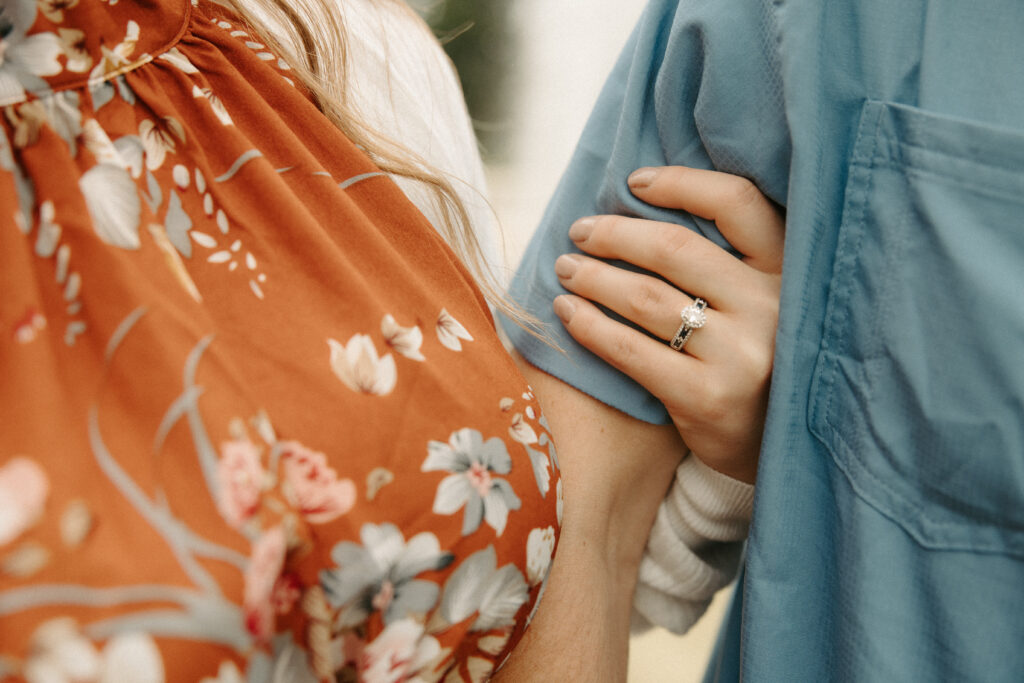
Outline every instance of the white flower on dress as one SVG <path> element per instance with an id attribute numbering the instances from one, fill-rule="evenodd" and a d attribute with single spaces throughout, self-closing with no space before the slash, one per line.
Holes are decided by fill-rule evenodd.
<path id="1" fill-rule="evenodd" d="M 467 558 L 449 578 L 445 585 L 440 607 L 441 615 L 451 624 L 458 624 L 476 613 L 477 617 L 471 626 L 470 631 L 484 631 L 515 626 L 515 615 L 528 598 L 528 587 L 519 569 L 513 564 L 508 564 L 498 569 L 495 549 L 492 545 Z"/>
<path id="2" fill-rule="evenodd" d="M 397 371 L 393 356 L 389 353 L 380 358 L 369 335 L 357 335 L 350 338 L 347 344 L 343 344 L 333 339 L 327 339 L 330 350 L 330 365 L 335 375 L 348 387 L 354 391 L 381 396 L 389 394 L 395 387 L 397 380 Z"/>
<path id="3" fill-rule="evenodd" d="M 392 315 L 388 314 L 382 319 L 381 328 L 382 334 L 387 344 L 398 353 L 408 358 L 419 361 L 426 361 L 420 350 L 423 342 L 422 332 L 418 326 L 406 327 L 400 326 Z"/>
<path id="4" fill-rule="evenodd" d="M 28 683 L 87 681 L 95 681 L 102 665 L 100 654 L 93 643 L 82 635 L 76 622 L 71 617 L 62 617 L 45 622 L 38 627 L 32 636 L 31 653 L 23 667 L 23 675 Z"/>
<path id="5" fill-rule="evenodd" d="M 79 179 L 79 186 L 92 219 L 93 227 L 100 239 L 113 246 L 132 250 L 140 248 L 139 226 L 141 211 L 141 205 L 136 185 L 127 171 L 123 168 L 112 164 L 100 163 L 86 171 Z"/>
<path id="6" fill-rule="evenodd" d="M 49 258 L 56 252 L 60 239 L 62 228 L 56 221 L 55 206 L 51 200 L 46 200 L 40 205 L 39 214 L 39 224 L 35 249 L 36 255 L 42 258 Z"/>
<path id="7" fill-rule="evenodd" d="M 81 137 L 86 148 L 96 159 L 98 163 L 116 166 L 128 171 L 132 166 L 122 155 L 120 150 L 116 146 L 96 119 L 89 118 L 83 122 L 81 128 Z M 131 173 L 136 178 L 141 172 L 141 164 L 142 158 L 140 153 L 139 158 L 139 173 Z M 141 151 L 141 142 L 139 147 Z"/>
<path id="8" fill-rule="evenodd" d="M 537 528 L 531 530 L 527 542 L 527 578 L 531 586 L 536 586 L 546 578 L 551 565 L 555 544 L 555 533 L 553 527 L 549 526 L 543 529 Z"/>
<path id="9" fill-rule="evenodd" d="M 551 474 L 549 470 L 550 464 L 549 458 L 545 454 L 530 447 L 533 444 L 540 442 L 540 438 L 532 426 L 524 418 L 523 413 L 516 413 L 512 419 L 512 424 L 509 429 L 510 438 L 523 445 L 530 459 L 538 489 L 544 498 L 550 488 L 550 482 Z M 530 414 L 531 407 L 527 407 L 527 414 Z"/>
<path id="10" fill-rule="evenodd" d="M 159 59 L 167 62 L 186 74 L 198 74 L 199 71 L 190 61 L 176 46 L 160 55 Z"/>
<path id="11" fill-rule="evenodd" d="M 192 93 L 194 98 L 204 98 L 208 100 L 212 110 L 222 125 L 232 125 L 233 122 L 228 112 L 221 99 L 209 88 L 200 88 L 194 85 Z"/>
<path id="12" fill-rule="evenodd" d="M 525 421 L 521 413 L 516 413 L 512 419 L 512 424 L 509 429 L 510 436 L 513 440 L 525 445 L 537 443 L 538 437 L 534 429 L 529 423 Z"/>
<path id="13" fill-rule="evenodd" d="M 201 679 L 199 683 L 244 683 L 245 679 L 242 673 L 234 662 L 230 660 L 223 660 L 220 665 L 216 677 L 205 677 Z"/>
<path id="14" fill-rule="evenodd" d="M 61 48 L 66 58 L 66 70 L 76 73 L 84 73 L 92 67 L 92 58 L 86 48 L 85 35 L 83 31 L 77 29 L 59 28 L 58 32 Z"/>
<path id="15" fill-rule="evenodd" d="M 102 46 L 102 57 L 92 70 L 89 77 L 89 82 L 101 82 L 130 64 L 129 58 L 134 51 L 140 35 L 140 28 L 137 22 L 130 20 L 127 24 L 125 39 L 112 48 Z"/>
<path id="16" fill-rule="evenodd" d="M 473 341 L 473 338 L 463 325 L 456 320 L 446 309 L 442 309 L 439 315 L 436 325 L 436 330 L 439 341 L 446 347 L 454 351 L 462 351 L 462 345 L 460 340 Z"/>
<path id="17" fill-rule="evenodd" d="M 563 493 L 562 480 L 560 477 L 556 485 L 556 518 L 559 525 L 562 525 L 564 503 L 563 502 Z"/>
<path id="18" fill-rule="evenodd" d="M 45 17 L 54 23 L 62 23 L 64 20 L 64 10 L 73 8 L 78 5 L 78 0 L 37 0 L 38 7 Z"/>
<path id="19" fill-rule="evenodd" d="M 132 683 L 163 683 L 165 675 L 161 654 L 151 636 L 140 632 L 119 633 L 108 640 L 102 651 L 98 650 L 92 642 L 82 634 L 77 623 L 69 617 L 61 617 L 42 623 L 33 634 L 29 656 L 23 666 L 23 676 L 28 683 L 110 683 L 123 680 L 126 673 L 130 671 Z"/>
<path id="20" fill-rule="evenodd" d="M 74 91 L 62 91 L 40 100 L 45 115 L 46 123 L 65 140 L 73 156 L 77 156 L 77 141 L 82 132 L 80 98 L 79 94 Z"/>
<path id="21" fill-rule="evenodd" d="M 162 165 L 168 152 L 174 153 L 176 146 L 176 140 L 185 142 L 185 131 L 181 123 L 172 117 L 168 116 L 156 121 L 145 119 L 139 124 L 139 136 L 142 142 L 145 152 L 146 167 L 150 170 L 156 170 Z"/>
<path id="22" fill-rule="evenodd" d="M 45 472 L 36 461 L 24 456 L 18 456 L 13 458 L 0 468 L 0 546 L 12 541 L 37 522 L 43 513 L 50 488 L 49 480 Z"/>
<path id="23" fill-rule="evenodd" d="M 511 472 L 512 462 L 504 442 L 496 436 L 484 442 L 481 432 L 466 427 L 451 434 L 448 442 L 430 441 L 428 445 L 428 456 L 421 467 L 422 471 L 448 471 L 453 473 L 439 483 L 432 510 L 438 514 L 453 514 L 465 505 L 462 535 L 467 535 L 476 531 L 483 520 L 499 535 L 503 533 L 510 510 L 518 510 L 522 504 L 509 482 L 493 475 Z"/>
<path id="24" fill-rule="evenodd" d="M 441 653 L 440 643 L 432 636 L 426 634 L 423 625 L 411 619 L 403 619 L 390 624 L 371 642 L 364 647 L 357 663 L 358 673 L 358 680 L 368 683 L 425 683 L 424 679 L 417 674 L 435 660 Z"/>
<path id="25" fill-rule="evenodd" d="M 127 672 L 130 672 L 132 683 L 163 683 L 165 679 L 165 672 L 160 652 L 152 638 L 146 633 L 127 633 L 114 636 L 108 641 L 103 650 L 102 666 L 98 683 L 112 683 L 123 680 Z"/>
<path id="26" fill-rule="evenodd" d="M 0 6 L 0 102 L 7 104 L 15 103 L 25 99 L 27 91 L 41 91 L 49 88 L 42 77 L 58 75 L 63 69 L 58 59 L 63 52 L 60 40 L 56 34 L 49 32 L 26 35 L 34 23 L 37 10 L 35 1 L 29 0 L 13 0 Z"/>
<path id="27" fill-rule="evenodd" d="M 380 467 L 376 467 L 367 475 L 366 482 L 366 494 L 367 500 L 373 501 L 381 489 L 394 481 L 394 474 L 386 468 Z"/>
<path id="28" fill-rule="evenodd" d="M 436 583 L 415 578 L 422 572 L 442 570 L 452 563 L 452 553 L 441 551 L 439 541 L 432 532 L 420 532 L 406 542 L 400 530 L 391 523 L 376 524 L 367 523 L 360 530 L 361 545 L 348 541 L 338 542 L 331 551 L 331 557 L 338 567 L 321 571 L 320 581 L 330 604 L 342 608 L 337 618 L 337 625 L 343 627 L 361 624 L 374 612 L 380 612 L 385 626 L 411 615 L 427 613 L 437 602 L 440 590 Z"/>

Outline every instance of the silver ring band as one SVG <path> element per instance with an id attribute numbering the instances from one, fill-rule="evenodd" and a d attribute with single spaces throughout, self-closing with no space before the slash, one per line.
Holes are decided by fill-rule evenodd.
<path id="1" fill-rule="evenodd" d="M 696 298 L 692 304 L 683 308 L 680 312 L 681 323 L 674 336 L 669 342 L 669 346 L 674 350 L 681 351 L 692 334 L 694 330 L 699 329 L 705 326 L 707 320 L 705 310 L 707 307 L 707 302 L 700 298 Z"/>

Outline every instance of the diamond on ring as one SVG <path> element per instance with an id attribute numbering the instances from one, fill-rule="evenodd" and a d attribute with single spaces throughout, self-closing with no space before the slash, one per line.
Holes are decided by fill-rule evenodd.
<path id="1" fill-rule="evenodd" d="M 692 304 L 687 306 L 680 311 L 681 324 L 669 344 L 672 349 L 682 351 L 684 346 L 692 334 L 694 330 L 702 328 L 707 323 L 707 318 L 705 310 L 708 302 L 698 297 Z"/>

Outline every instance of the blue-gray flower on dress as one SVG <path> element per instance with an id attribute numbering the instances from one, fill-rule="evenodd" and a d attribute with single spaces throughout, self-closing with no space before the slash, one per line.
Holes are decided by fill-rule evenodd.
<path id="1" fill-rule="evenodd" d="M 431 532 L 418 533 L 407 542 L 398 528 L 390 523 L 376 524 L 366 523 L 360 530 L 361 545 L 348 541 L 338 542 L 330 553 L 337 568 L 321 571 L 320 581 L 330 604 L 342 608 L 335 625 L 339 629 L 363 623 L 374 610 L 381 612 L 385 625 L 415 613 L 425 613 L 436 605 L 440 591 L 436 583 L 414 578 L 423 572 L 439 570 L 449 566 L 455 557 L 450 553 L 441 551 L 437 537 Z"/>
<path id="2" fill-rule="evenodd" d="M 40 77 L 56 75 L 63 70 L 58 58 L 63 52 L 58 36 L 49 32 L 27 35 L 35 21 L 38 6 L 34 0 L 5 0 L 0 7 L 0 104 L 13 104 L 25 99 L 27 90 L 37 93 L 48 91 L 48 84 Z"/>
<path id="3" fill-rule="evenodd" d="M 506 525 L 509 511 L 520 509 L 521 503 L 510 483 L 493 475 L 498 474 L 505 475 L 511 471 L 512 461 L 504 441 L 496 436 L 484 442 L 480 431 L 464 428 L 451 434 L 448 442 L 430 441 L 428 445 L 428 456 L 421 467 L 422 471 L 447 471 L 453 473 L 439 483 L 432 510 L 438 514 L 453 514 L 465 505 L 462 535 L 466 536 L 476 531 L 484 519 L 500 537 Z"/>
<path id="4" fill-rule="evenodd" d="M 447 580 L 439 612 L 449 624 L 456 624 L 476 613 L 477 617 L 471 626 L 471 631 L 483 631 L 514 626 L 517 612 L 528 599 L 528 587 L 523 575 L 514 564 L 508 564 L 498 569 L 495 550 L 492 545 L 468 557 Z"/>

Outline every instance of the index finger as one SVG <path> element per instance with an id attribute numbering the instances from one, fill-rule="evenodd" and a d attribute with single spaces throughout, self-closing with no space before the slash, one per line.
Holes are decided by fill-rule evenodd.
<path id="1" fill-rule="evenodd" d="M 781 273 L 784 235 L 784 220 L 779 210 L 751 181 L 743 177 L 720 172 L 677 166 L 657 168 L 642 168 L 630 175 L 628 182 L 633 193 L 640 199 L 650 204 L 666 208 L 679 209 L 715 222 L 722 235 L 742 254 L 749 265 L 764 272 Z"/>

